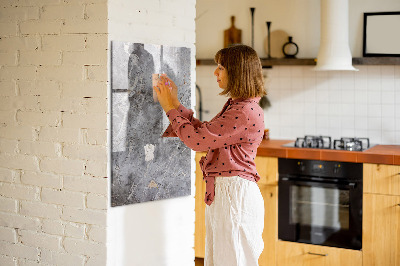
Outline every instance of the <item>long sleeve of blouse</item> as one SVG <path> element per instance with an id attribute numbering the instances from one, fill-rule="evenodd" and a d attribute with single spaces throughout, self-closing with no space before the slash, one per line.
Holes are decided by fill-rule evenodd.
<path id="1" fill-rule="evenodd" d="M 188 117 L 184 117 L 186 113 L 176 109 L 172 109 L 167 113 L 167 117 L 169 118 L 173 132 L 190 148 L 195 151 L 206 151 L 206 150 L 219 148 L 231 145 L 243 141 L 243 134 L 247 129 L 246 127 L 248 118 L 244 111 L 232 108 L 228 108 L 221 116 L 209 122 L 202 122 L 192 117 L 193 113 L 192 111 Z"/>
<path id="2" fill-rule="evenodd" d="M 195 128 L 196 128 L 201 125 L 201 121 L 193 116 L 194 112 L 192 110 L 185 108 L 181 103 L 177 109 L 177 110 L 180 115 L 190 121 Z M 170 124 L 164 132 L 162 136 L 163 137 L 178 137 L 172 127 L 172 124 Z"/>

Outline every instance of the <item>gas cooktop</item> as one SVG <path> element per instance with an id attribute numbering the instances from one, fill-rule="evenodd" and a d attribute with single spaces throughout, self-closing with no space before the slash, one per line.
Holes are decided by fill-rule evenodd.
<path id="1" fill-rule="evenodd" d="M 370 145 L 369 138 L 343 137 L 339 139 L 332 141 L 330 136 L 317 136 L 307 135 L 303 137 L 298 137 L 295 142 L 289 143 L 282 146 L 288 147 L 305 148 L 329 149 L 351 151 L 363 151 L 370 148 L 375 145 Z"/>

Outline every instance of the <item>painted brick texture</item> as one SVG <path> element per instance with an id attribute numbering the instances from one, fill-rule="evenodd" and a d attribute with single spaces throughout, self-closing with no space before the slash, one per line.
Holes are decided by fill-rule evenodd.
<path id="1" fill-rule="evenodd" d="M 108 19 L 107 0 L 1 0 L 0 5 L 0 217 L 0 265 L 106 265 L 106 250 L 107 178 L 107 79 Z"/>

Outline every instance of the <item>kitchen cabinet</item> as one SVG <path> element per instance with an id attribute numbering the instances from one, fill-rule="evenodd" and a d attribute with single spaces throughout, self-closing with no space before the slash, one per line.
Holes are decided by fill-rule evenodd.
<path id="1" fill-rule="evenodd" d="M 203 180 L 203 174 L 199 166 L 199 162 L 202 156 L 204 156 L 207 154 L 204 152 L 197 152 L 195 156 L 196 167 L 195 174 L 196 177 L 195 182 L 195 186 L 196 190 L 195 193 L 195 257 L 204 258 L 205 254 L 205 208 L 204 197 L 206 189 L 205 184 Z"/>
<path id="2" fill-rule="evenodd" d="M 395 165 L 373 164 L 363 164 L 363 184 L 364 193 L 373 193 L 389 195 L 400 195 L 400 166 Z"/>
<path id="3" fill-rule="evenodd" d="M 286 266 L 290 265 L 297 266 L 339 266 L 362 266 L 362 252 L 355 250 L 337 248 L 322 246 L 299 243 L 283 241 L 278 241 L 277 246 L 277 266 Z"/>
<path id="4" fill-rule="evenodd" d="M 400 266 L 400 196 L 373 194 L 365 193 L 363 199 L 364 208 L 363 217 L 363 266 L 377 265 Z"/>
<path id="5" fill-rule="evenodd" d="M 264 249 L 259 259 L 259 266 L 276 265 L 276 260 L 277 224 L 277 209 L 278 199 L 277 195 L 278 167 L 278 162 L 277 158 L 257 156 L 255 160 L 257 170 L 261 177 L 260 181 L 258 183 L 259 187 L 264 199 L 264 206 L 265 210 L 263 238 L 264 242 Z M 195 257 L 204 258 L 205 252 L 205 205 L 204 201 L 205 185 L 202 172 L 199 166 L 199 160 L 207 153 L 198 152 L 195 157 L 196 165 L 196 179 L 195 184 L 196 188 L 195 199 L 195 211 L 196 215 L 195 222 Z"/>
<path id="6" fill-rule="evenodd" d="M 259 259 L 259 266 L 269 265 L 288 266 L 322 265 L 381 266 L 400 266 L 400 165 L 373 164 L 363 163 L 363 251 L 306 244 L 278 240 L 277 234 L 278 222 L 278 159 L 274 157 L 257 156 L 255 160 L 258 172 L 261 178 L 258 184 L 264 199 L 265 212 L 263 237 L 264 243 L 264 249 Z M 205 209 L 204 197 L 205 189 L 205 184 L 202 179 L 202 173 L 198 165 L 200 158 L 206 153 L 196 153 L 196 201 L 195 253 L 196 257 L 204 257 L 205 235 L 204 213 Z"/>
<path id="7" fill-rule="evenodd" d="M 264 228 L 263 233 L 264 249 L 259 259 L 259 266 L 265 266 L 276 265 L 276 254 L 277 232 L 277 208 L 278 198 L 277 196 L 278 190 L 277 186 L 259 185 L 262 195 L 264 199 L 264 207 L 265 211 L 264 220 Z"/>
<path id="8" fill-rule="evenodd" d="M 400 266 L 400 166 L 377 164 L 363 164 L 364 177 L 363 212 L 363 266 L 381 265 Z"/>
<path id="9" fill-rule="evenodd" d="M 261 177 L 259 181 L 258 182 L 259 185 L 277 185 L 278 183 L 278 158 L 260 156 L 256 156 L 255 161 L 257 171 Z"/>
<path id="10" fill-rule="evenodd" d="M 255 159 L 257 170 L 261 178 L 258 182 L 259 187 L 264 200 L 264 208 L 265 212 L 264 217 L 264 228 L 263 233 L 264 249 L 259 259 L 259 266 L 276 265 L 276 252 L 277 232 L 278 194 L 278 158 L 258 156 Z"/>

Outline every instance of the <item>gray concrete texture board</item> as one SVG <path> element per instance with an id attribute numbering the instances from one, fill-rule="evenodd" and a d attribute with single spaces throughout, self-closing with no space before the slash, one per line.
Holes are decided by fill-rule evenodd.
<path id="1" fill-rule="evenodd" d="M 187 108 L 191 108 L 191 48 L 138 43 L 112 41 L 111 46 L 111 199 L 111 207 L 172 198 L 190 195 L 191 191 L 191 150 L 185 146 L 179 138 L 161 138 L 162 133 L 170 124 L 161 106 L 153 100 L 152 73 L 165 73 L 175 82 L 179 89 L 178 94 L 181 103 Z"/>

